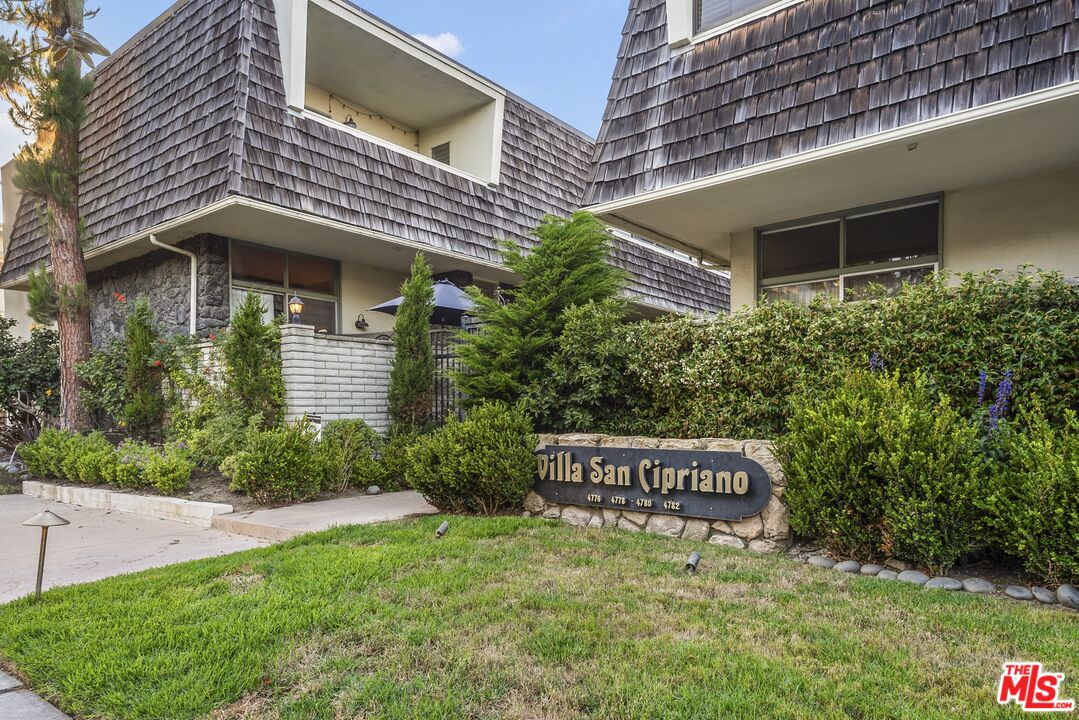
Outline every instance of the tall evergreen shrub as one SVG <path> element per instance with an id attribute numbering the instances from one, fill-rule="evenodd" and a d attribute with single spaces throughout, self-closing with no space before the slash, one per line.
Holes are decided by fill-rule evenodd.
<path id="1" fill-rule="evenodd" d="M 503 263 L 521 278 L 520 286 L 506 292 L 505 302 L 486 297 L 473 288 L 470 293 L 476 304 L 475 316 L 482 326 L 479 333 L 463 336 L 457 352 L 465 369 L 455 374 L 454 381 L 471 405 L 481 401 L 502 401 L 510 404 L 538 395 L 548 376 L 547 363 L 556 350 L 565 325 L 564 313 L 568 308 L 606 300 L 619 294 L 625 283 L 625 273 L 609 264 L 610 238 L 602 223 L 589 213 L 579 212 L 567 219 L 549 216 L 532 232 L 538 242 L 530 252 L 509 241 L 502 243 Z"/>
<path id="2" fill-rule="evenodd" d="M 264 427 L 272 427 L 282 420 L 284 412 L 284 382 L 282 374 L 280 347 L 280 330 L 276 324 L 264 322 L 265 307 L 257 294 L 249 292 L 232 319 L 231 325 L 221 341 L 221 348 L 227 397 L 234 410 L 246 417 L 258 417 Z"/>
<path id="3" fill-rule="evenodd" d="M 401 288 L 403 301 L 397 312 L 394 328 L 395 352 L 391 370 L 388 398 L 388 409 L 395 434 L 421 430 L 430 424 L 433 407 L 434 377 L 435 366 L 430 336 L 430 322 L 434 309 L 434 296 L 432 270 L 425 257 L 418 253 L 412 265 L 410 275 Z"/>
<path id="4" fill-rule="evenodd" d="M 167 406 L 162 385 L 162 361 L 157 357 L 160 335 L 157 329 L 153 310 L 145 297 L 139 297 L 126 321 L 124 342 L 126 351 L 125 377 L 127 400 L 121 413 L 131 435 L 144 439 L 160 436 Z"/>

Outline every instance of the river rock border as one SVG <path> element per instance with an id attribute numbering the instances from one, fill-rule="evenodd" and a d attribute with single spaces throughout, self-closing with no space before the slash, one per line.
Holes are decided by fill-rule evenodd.
<path id="1" fill-rule="evenodd" d="M 633 532 L 645 532 L 690 540 L 707 541 L 712 544 L 761 552 L 771 552 L 784 549 L 791 543 L 791 533 L 788 510 L 782 499 L 787 483 L 780 463 L 776 460 L 772 443 L 758 440 L 704 439 L 687 440 L 608 436 L 596 434 L 566 434 L 562 435 L 540 435 L 536 451 L 552 445 L 593 447 L 646 448 L 727 452 L 739 452 L 761 464 L 772 479 L 772 496 L 762 513 L 736 522 L 712 521 L 697 518 L 552 503 L 531 490 L 525 498 L 525 516 L 538 516 L 550 519 L 560 519 L 571 526 L 597 528 L 618 528 Z"/>

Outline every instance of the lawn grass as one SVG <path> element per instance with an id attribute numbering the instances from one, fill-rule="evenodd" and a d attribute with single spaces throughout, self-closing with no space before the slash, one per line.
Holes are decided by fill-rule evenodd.
<path id="1" fill-rule="evenodd" d="M 0 654 L 66 711 L 93 718 L 431 718 L 983 718 L 1020 715 L 998 707 L 993 696 L 1002 661 L 1037 660 L 1067 676 L 1064 697 L 1079 697 L 1079 616 L 1059 610 L 848 575 L 719 547 L 620 531 L 580 530 L 538 520 L 452 518 L 448 537 L 432 539 L 441 517 L 403 523 L 333 530 L 272 547 L 47 592 L 38 605 L 24 599 L 0 608 Z M 682 563 L 693 549 L 702 551 L 702 573 L 688 577 Z"/>

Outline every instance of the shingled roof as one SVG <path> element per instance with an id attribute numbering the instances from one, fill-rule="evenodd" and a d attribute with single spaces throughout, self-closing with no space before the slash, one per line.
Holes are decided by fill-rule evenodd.
<path id="1" fill-rule="evenodd" d="M 229 196 L 240 196 L 342 222 L 484 261 L 499 261 L 496 237 L 530 243 L 528 233 L 546 214 L 567 215 L 579 207 L 587 185 L 595 145 L 586 136 L 511 94 L 507 96 L 500 185 L 491 188 L 339 129 L 288 111 L 272 0 L 222 0 L 210 3 L 193 0 L 181 5 L 137 41 L 120 52 L 99 70 L 83 140 L 87 165 L 80 199 L 95 249 Z M 651 305 L 672 310 L 723 311 L 729 306 L 728 278 L 636 244 L 615 239 L 614 261 L 633 273 L 632 293 Z M 32 203 L 22 204 L 1 280 L 15 280 L 47 255 Z"/>
<path id="2" fill-rule="evenodd" d="M 805 0 L 679 51 L 669 48 L 665 0 L 632 0 L 598 144 L 596 174 L 585 203 L 603 203 L 754 165 L 1079 80 L 1079 2 L 1075 0 Z"/>

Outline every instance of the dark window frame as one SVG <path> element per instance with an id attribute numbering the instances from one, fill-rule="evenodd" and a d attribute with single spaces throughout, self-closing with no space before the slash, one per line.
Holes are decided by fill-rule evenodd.
<path id="1" fill-rule="evenodd" d="M 844 293 L 843 277 L 873 274 L 890 270 L 912 269 L 932 266 L 939 271 L 943 254 L 943 230 L 944 200 L 943 193 L 936 193 L 838 211 L 760 227 L 754 231 L 754 245 L 756 298 L 760 298 L 768 288 L 776 288 L 818 281 L 838 280 L 839 297 L 844 298 Z M 850 265 L 846 263 L 847 220 L 852 217 L 893 212 L 908 208 L 934 204 L 938 207 L 936 249 L 935 254 L 888 262 L 873 262 Z M 769 233 L 837 221 L 840 223 L 839 242 L 839 264 L 837 268 L 808 273 L 767 278 L 763 277 L 762 237 Z"/>
<path id="2" fill-rule="evenodd" d="M 342 310 L 341 261 L 263 244 L 233 239 L 229 244 L 229 309 L 230 320 L 236 309 L 233 303 L 233 291 L 237 289 L 272 294 L 283 294 L 286 309 L 288 300 L 293 294 L 310 299 L 334 303 L 335 326 L 331 334 L 338 334 L 342 325 Z M 235 246 L 244 246 L 268 249 L 283 252 L 285 257 L 284 286 L 250 282 L 241 280 L 237 281 L 233 276 L 233 254 Z M 298 256 L 331 263 L 333 270 L 334 293 L 330 294 L 306 291 L 289 287 L 289 256 Z"/>

